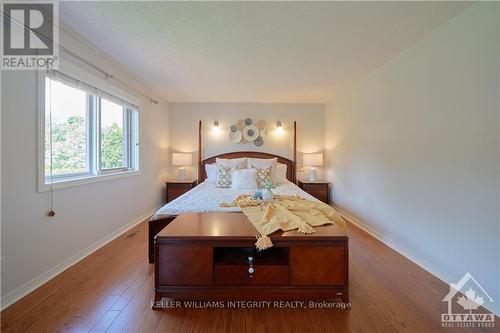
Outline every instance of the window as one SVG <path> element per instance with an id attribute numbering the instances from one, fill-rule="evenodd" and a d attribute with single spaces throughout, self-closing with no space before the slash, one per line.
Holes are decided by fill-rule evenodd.
<path id="1" fill-rule="evenodd" d="M 125 138 L 126 120 L 126 110 L 119 105 L 101 98 L 101 119 L 100 126 L 101 140 L 100 145 L 101 161 L 101 169 L 106 170 L 120 168 L 128 167 L 127 159 L 128 151 Z"/>
<path id="2" fill-rule="evenodd" d="M 45 106 L 43 114 L 44 138 L 43 156 L 44 184 L 65 182 L 98 177 L 117 173 L 121 174 L 138 170 L 138 114 L 137 107 L 112 95 L 55 71 L 47 72 L 44 81 L 44 88 Z"/>
<path id="3" fill-rule="evenodd" d="M 46 109 L 51 108 L 52 118 L 46 113 L 45 122 L 45 173 L 49 177 L 52 169 L 52 175 L 56 177 L 87 174 L 90 172 L 88 160 L 88 147 L 89 139 L 88 132 L 89 122 L 87 110 L 87 94 L 84 92 L 56 81 L 51 82 L 47 79 L 46 87 L 52 90 L 52 98 L 46 98 Z M 47 89 L 47 95 L 51 96 L 51 91 Z"/>

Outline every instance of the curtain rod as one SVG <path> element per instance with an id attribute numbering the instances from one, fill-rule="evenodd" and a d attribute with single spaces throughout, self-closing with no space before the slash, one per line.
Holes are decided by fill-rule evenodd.
<path id="1" fill-rule="evenodd" d="M 96 71 L 104 75 L 105 80 L 109 79 L 113 79 L 122 85 L 130 90 L 132 90 L 147 98 L 151 103 L 158 104 L 158 101 L 152 98 L 136 88 L 128 84 L 114 75 L 110 73 L 74 52 L 70 50 L 58 43 L 56 43 L 51 39 L 44 35 L 32 29 L 28 26 L 22 23 L 8 15 L 2 10 L 0 10 L 4 19 L 7 19 L 11 22 L 13 22 L 22 27 L 26 30 L 33 32 L 36 36 L 41 38 L 51 43 L 56 46 L 64 52 L 74 58 L 90 67 Z"/>

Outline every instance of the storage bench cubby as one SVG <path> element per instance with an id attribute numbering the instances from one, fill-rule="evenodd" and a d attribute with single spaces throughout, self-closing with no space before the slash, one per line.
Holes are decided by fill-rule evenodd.
<path id="1" fill-rule="evenodd" d="M 271 248 L 264 251 L 258 251 L 253 247 L 218 247 L 214 249 L 214 285 L 280 285 L 289 283 L 289 249 L 281 247 Z"/>
<path id="2" fill-rule="evenodd" d="M 248 257 L 252 257 L 254 265 L 289 265 L 289 247 L 272 247 L 263 251 L 259 251 L 254 247 L 216 247 L 214 250 L 214 264 L 218 265 L 231 264 L 248 264 Z"/>

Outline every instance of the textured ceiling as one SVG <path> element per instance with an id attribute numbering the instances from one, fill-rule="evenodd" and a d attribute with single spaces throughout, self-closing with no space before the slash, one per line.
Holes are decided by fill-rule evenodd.
<path id="1" fill-rule="evenodd" d="M 169 101 L 210 102 L 326 102 L 337 93 L 391 58 L 471 4 L 462 2 L 401 2 L 218 2 L 113 2 L 60 2 L 60 17 L 63 23 L 125 66 L 153 90 Z"/>

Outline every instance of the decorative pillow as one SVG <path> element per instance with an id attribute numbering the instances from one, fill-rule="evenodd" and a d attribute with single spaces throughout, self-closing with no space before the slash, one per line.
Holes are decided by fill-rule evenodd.
<path id="1" fill-rule="evenodd" d="M 207 178 L 206 179 L 207 182 L 212 184 L 216 184 L 217 182 L 218 176 L 217 178 L 218 171 L 217 167 L 215 163 L 211 164 L 205 164 L 205 169 Z"/>
<path id="2" fill-rule="evenodd" d="M 266 159 L 256 158 L 248 158 L 248 159 L 247 163 L 249 168 L 264 169 L 272 168 L 271 169 L 271 180 L 274 184 L 275 174 L 276 172 L 277 158 Z"/>
<path id="3" fill-rule="evenodd" d="M 243 158 L 227 159 L 216 158 L 216 162 L 217 166 L 221 165 L 227 168 L 238 169 L 246 169 L 247 167 L 247 158 Z"/>
<path id="4" fill-rule="evenodd" d="M 240 170 L 235 170 L 231 171 L 231 182 L 232 180 L 231 188 L 241 190 L 255 190 L 257 187 L 257 169 L 242 169 Z"/>
<path id="5" fill-rule="evenodd" d="M 287 166 L 286 164 L 278 163 L 277 164 L 275 168 L 275 171 L 273 180 L 273 184 L 277 185 L 282 184 L 287 182 Z"/>
<path id="6" fill-rule="evenodd" d="M 272 168 L 264 168 L 258 169 L 260 168 L 255 168 L 257 172 L 257 184 L 259 188 L 263 188 L 264 187 L 266 182 L 272 182 L 271 174 L 272 170 Z"/>
<path id="7" fill-rule="evenodd" d="M 232 183 L 231 176 L 231 168 L 222 166 L 223 165 L 219 165 L 218 168 L 218 178 L 217 182 L 216 187 L 223 188 L 230 188 Z"/>

